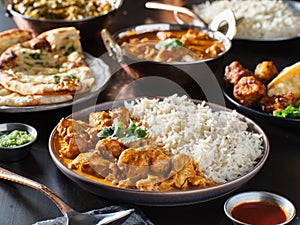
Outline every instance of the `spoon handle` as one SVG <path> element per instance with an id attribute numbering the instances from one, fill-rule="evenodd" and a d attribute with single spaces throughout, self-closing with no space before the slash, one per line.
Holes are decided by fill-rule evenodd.
<path id="1" fill-rule="evenodd" d="M 208 27 L 208 24 L 198 15 L 191 10 L 185 7 L 172 5 L 163 3 L 153 2 L 150 1 L 145 3 L 145 7 L 151 9 L 158 9 L 170 11 L 182 13 L 194 18 L 195 19 L 200 21 L 206 27 Z"/>
<path id="2" fill-rule="evenodd" d="M 25 185 L 35 189 L 41 192 L 42 193 L 55 203 L 64 216 L 67 217 L 67 212 L 75 211 L 71 208 L 71 207 L 64 202 L 59 196 L 50 189 L 42 184 L 39 183 L 28 178 L 22 176 L 10 171 L 0 167 L 0 178 Z"/>

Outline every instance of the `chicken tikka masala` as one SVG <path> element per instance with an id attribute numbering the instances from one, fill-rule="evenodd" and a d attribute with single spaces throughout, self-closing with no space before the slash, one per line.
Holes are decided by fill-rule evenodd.
<path id="1" fill-rule="evenodd" d="M 216 185 L 216 182 L 206 179 L 193 159 L 184 154 L 172 154 L 163 147 L 162 144 L 154 142 L 148 130 L 148 125 L 141 122 L 131 116 L 128 110 L 124 107 L 120 107 L 115 109 L 106 111 L 95 112 L 89 113 L 89 122 L 67 118 L 62 118 L 57 127 L 56 149 L 58 149 L 57 153 L 59 160 L 72 170 L 84 176 L 101 182 L 119 187 L 151 191 L 169 191 L 171 190 L 199 188 Z"/>

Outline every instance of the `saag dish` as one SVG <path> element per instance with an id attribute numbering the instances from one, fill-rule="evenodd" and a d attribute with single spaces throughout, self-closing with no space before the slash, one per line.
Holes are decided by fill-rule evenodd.
<path id="1" fill-rule="evenodd" d="M 57 0 L 51 1 L 45 0 L 47 1 L 39 0 L 13 0 L 13 6 L 14 10 L 15 10 L 23 15 L 27 16 L 31 18 L 46 19 L 71 20 L 76 20 L 86 18 L 94 17 L 102 15 L 112 10 L 112 6 L 110 2 L 106 1 L 96 0 L 85 1 L 81 0 L 67 0 L 61 1 Z"/>

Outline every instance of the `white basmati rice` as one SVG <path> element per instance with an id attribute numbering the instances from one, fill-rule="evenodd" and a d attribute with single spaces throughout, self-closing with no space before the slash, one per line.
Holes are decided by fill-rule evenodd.
<path id="1" fill-rule="evenodd" d="M 201 16 L 206 22 L 210 23 L 216 15 L 226 9 L 232 9 L 235 14 L 236 18 L 244 17 L 244 19 L 238 26 L 236 38 L 247 39 L 262 39 L 262 40 L 286 38 L 298 36 L 300 35 L 300 17 L 299 12 L 292 8 L 285 2 L 281 0 L 219 0 L 211 2 L 207 1 L 201 4 L 194 4 L 193 11 Z"/>
<path id="2" fill-rule="evenodd" d="M 165 148 L 172 151 L 172 153 L 183 153 L 189 155 L 198 163 L 201 170 L 208 179 L 222 183 L 236 178 L 250 171 L 254 166 L 263 153 L 262 138 L 260 134 L 247 131 L 247 123 L 238 119 L 236 111 L 225 111 L 213 112 L 211 108 L 204 103 L 200 104 L 195 104 L 186 96 L 180 96 L 174 95 L 165 98 L 161 101 L 154 99 L 142 98 L 132 102 L 126 102 L 125 105 L 129 110 L 133 116 L 145 122 L 150 126 L 149 131 L 156 140 L 163 143 Z"/>

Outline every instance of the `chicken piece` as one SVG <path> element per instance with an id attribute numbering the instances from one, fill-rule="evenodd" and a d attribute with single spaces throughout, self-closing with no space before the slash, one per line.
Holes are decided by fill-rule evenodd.
<path id="1" fill-rule="evenodd" d="M 173 32 L 163 31 L 158 31 L 156 35 L 159 40 L 165 40 L 169 38 L 174 37 L 174 33 Z"/>
<path id="2" fill-rule="evenodd" d="M 109 176 L 111 180 L 113 176 L 116 181 L 119 171 L 116 165 L 112 162 L 101 157 L 101 156 L 98 151 L 93 150 L 89 150 L 91 151 L 81 153 L 67 166 L 71 169 L 76 169 L 85 173 L 96 176 L 96 177 L 105 178 Z"/>
<path id="3" fill-rule="evenodd" d="M 213 44 L 209 47 L 206 49 L 205 53 L 210 56 L 212 57 L 218 55 L 225 50 L 223 45 L 220 43 L 215 43 Z"/>
<path id="4" fill-rule="evenodd" d="M 138 180 L 144 177 L 148 174 L 149 169 L 148 160 L 144 151 L 140 151 L 132 148 L 128 148 L 122 152 L 118 160 L 117 164 L 120 169 L 125 175 L 125 177 L 129 178 L 133 178 L 137 180 Z"/>
<path id="5" fill-rule="evenodd" d="M 241 78 L 245 76 L 252 76 L 253 74 L 254 73 L 247 69 L 246 69 L 237 61 L 233 61 L 230 65 L 226 66 L 225 71 L 224 78 L 226 82 L 231 84 L 236 85 Z"/>
<path id="6" fill-rule="evenodd" d="M 111 111 L 110 115 L 112 119 L 112 120 L 116 120 L 121 123 L 123 129 L 126 129 L 129 125 L 131 120 L 130 115 L 130 114 L 127 108 L 123 107 L 118 107 L 120 108 L 116 108 Z"/>
<path id="7" fill-rule="evenodd" d="M 145 178 L 137 181 L 136 184 L 137 189 L 141 190 L 156 191 L 168 191 L 176 189 L 189 189 L 193 187 L 206 187 L 216 185 L 216 183 L 205 178 L 199 169 L 197 165 L 191 158 L 186 155 L 182 154 L 178 154 L 173 157 L 172 162 L 172 169 L 168 175 L 164 178 L 153 175 L 149 175 Z"/>
<path id="8" fill-rule="evenodd" d="M 176 61 L 176 58 L 174 60 L 174 56 L 175 56 L 178 57 L 178 55 L 176 56 L 176 55 L 173 49 L 162 48 L 162 49 L 158 51 L 154 59 L 155 61 L 160 62 L 169 62 Z M 178 51 L 176 51 L 176 53 L 181 53 Z"/>
<path id="9" fill-rule="evenodd" d="M 121 153 L 126 147 L 116 139 L 105 138 L 100 140 L 99 140 L 95 148 L 100 154 L 100 155 L 106 159 L 111 160 L 113 160 L 119 157 Z"/>
<path id="10" fill-rule="evenodd" d="M 136 187 L 138 190 L 151 191 L 158 191 L 159 189 L 159 185 L 164 179 L 161 178 L 157 176 L 152 175 L 148 175 L 146 178 L 138 180 L 136 183 Z"/>
<path id="11" fill-rule="evenodd" d="M 243 76 L 234 87 L 233 94 L 236 99 L 242 104 L 246 106 L 256 106 L 258 102 L 262 97 L 266 95 L 266 88 L 264 84 L 255 77 L 253 76 Z"/>
<path id="12" fill-rule="evenodd" d="M 104 127 L 111 126 L 113 123 L 113 121 L 111 117 L 109 112 L 107 111 L 102 111 L 98 112 L 93 112 L 89 114 L 89 124 L 96 127 L 98 131 L 102 130 Z"/>
<path id="13" fill-rule="evenodd" d="M 296 104 L 297 100 L 292 92 L 288 92 L 290 93 L 282 95 L 277 95 L 269 96 L 267 95 L 262 98 L 259 103 L 260 103 L 261 106 L 263 111 L 270 113 L 275 114 L 275 112 L 280 111 L 286 108 L 287 106 Z"/>
<path id="14" fill-rule="evenodd" d="M 117 164 L 121 171 L 124 173 L 126 177 L 130 179 L 132 183 L 129 185 L 135 186 L 135 182 L 142 179 L 146 178 L 149 174 L 156 175 L 160 177 L 165 177 L 170 172 L 171 161 L 169 157 L 161 151 L 157 149 L 155 149 L 151 146 L 146 146 L 148 147 L 144 147 L 137 149 L 129 148 L 123 151 L 120 156 Z"/>
<path id="15" fill-rule="evenodd" d="M 216 183 L 205 178 L 203 175 L 199 170 L 197 165 L 191 158 L 186 155 L 182 154 L 179 154 L 174 156 L 172 164 L 173 164 L 172 170 L 170 173 L 170 177 L 159 184 L 158 190 L 162 190 L 183 189 L 189 189 L 194 186 L 195 187 L 201 187 L 201 188 L 209 186 L 215 185 Z"/>
<path id="16" fill-rule="evenodd" d="M 163 48 L 157 52 L 156 57 L 155 55 L 154 61 L 161 62 L 175 62 L 194 61 L 202 59 L 193 52 L 194 51 L 184 47 L 179 47 L 181 48 L 174 50 L 176 49 L 168 48 Z"/>
<path id="17" fill-rule="evenodd" d="M 170 178 L 166 180 L 160 184 L 160 188 L 170 190 L 175 188 L 176 189 L 187 189 L 188 187 L 188 178 L 196 175 L 196 173 L 193 166 L 192 161 L 189 157 L 183 154 L 177 154 L 173 159 L 173 166 L 172 171 L 170 174 Z"/>
<path id="18" fill-rule="evenodd" d="M 143 138 L 132 142 L 126 144 L 127 148 L 140 148 L 145 146 L 150 145 L 152 144 L 154 147 L 153 143 L 153 139 L 152 141 L 149 137 L 145 137 L 147 138 Z M 161 145 L 156 145 L 157 147 L 161 147 Z M 165 151 L 164 152 L 165 154 Z"/>
<path id="19" fill-rule="evenodd" d="M 209 45 L 213 44 L 213 41 L 207 33 L 203 32 L 193 29 L 188 29 L 186 33 L 185 34 L 181 36 L 180 41 L 186 45 Z M 180 35 L 179 36 L 180 38 Z"/>
<path id="20" fill-rule="evenodd" d="M 82 121 L 70 119 L 66 119 L 64 118 L 60 120 L 60 121 L 57 128 L 58 134 L 66 144 L 64 146 L 61 150 L 60 148 L 60 153 L 64 156 L 68 158 L 74 158 L 81 152 L 83 152 L 92 148 L 94 148 L 95 145 L 99 139 L 97 136 L 97 132 L 95 128 L 92 127 L 88 124 Z"/>
<path id="21" fill-rule="evenodd" d="M 263 61 L 256 66 L 254 74 L 259 80 L 266 84 L 267 83 L 271 81 L 274 77 L 278 75 L 278 71 L 276 67 L 272 61 Z"/>

